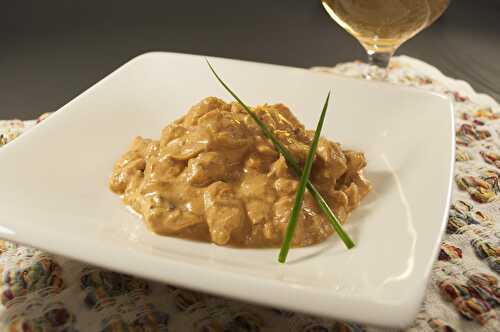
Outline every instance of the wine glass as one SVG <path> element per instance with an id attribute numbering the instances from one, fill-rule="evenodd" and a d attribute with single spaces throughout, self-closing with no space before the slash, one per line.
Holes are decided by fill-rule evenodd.
<path id="1" fill-rule="evenodd" d="M 442 14 L 449 4 L 449 0 L 322 0 L 322 4 L 330 16 L 341 26 L 350 33 L 360 42 L 367 52 L 369 63 L 382 70 L 374 70 L 369 78 L 374 79 L 385 79 L 390 58 L 401 44 L 415 35 L 420 31 L 431 24 Z"/>

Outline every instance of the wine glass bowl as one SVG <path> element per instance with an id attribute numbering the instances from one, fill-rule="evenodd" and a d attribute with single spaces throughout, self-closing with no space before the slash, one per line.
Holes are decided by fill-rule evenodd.
<path id="1" fill-rule="evenodd" d="M 423 29 L 431 24 L 442 14 L 449 4 L 449 0 L 322 0 L 322 4 L 330 16 L 341 26 L 356 38 L 366 50 L 370 64 L 385 69 L 388 65 L 390 58 L 401 44 L 415 35 Z"/>

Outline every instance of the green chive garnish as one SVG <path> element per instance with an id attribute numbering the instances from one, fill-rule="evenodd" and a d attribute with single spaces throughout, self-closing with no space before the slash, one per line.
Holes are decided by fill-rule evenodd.
<path id="1" fill-rule="evenodd" d="M 298 177 L 302 177 L 302 171 L 299 165 L 292 155 L 288 151 L 274 136 L 264 123 L 254 113 L 222 80 L 216 72 L 208 60 L 206 60 L 209 67 L 214 75 L 221 84 L 236 100 L 260 127 L 264 134 L 272 143 L 278 152 L 281 153 L 289 165 Z M 349 236 L 343 229 L 338 219 L 328 205 L 320 193 L 309 179 L 307 182 L 307 188 L 315 200 L 322 211 L 326 216 L 331 225 L 337 233 L 348 249 L 354 248 L 354 243 Z"/>
<path id="2" fill-rule="evenodd" d="M 316 129 L 314 137 L 309 150 L 305 164 L 300 180 L 297 191 L 293 208 L 289 220 L 285 236 L 279 255 L 278 262 L 285 263 L 289 251 L 296 226 L 302 205 L 304 195 L 307 182 L 308 182 L 313 163 L 320 137 L 330 96 L 330 91 L 326 98 Z"/>

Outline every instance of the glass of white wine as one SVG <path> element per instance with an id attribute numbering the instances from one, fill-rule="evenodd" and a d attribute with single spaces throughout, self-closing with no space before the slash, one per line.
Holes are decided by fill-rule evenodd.
<path id="1" fill-rule="evenodd" d="M 450 0 L 321 0 L 324 7 L 330 16 L 341 26 L 356 38 L 365 49 L 368 55 L 369 63 L 382 69 L 379 73 L 368 78 L 384 78 L 391 57 L 400 45 L 434 22 L 446 9 Z"/>

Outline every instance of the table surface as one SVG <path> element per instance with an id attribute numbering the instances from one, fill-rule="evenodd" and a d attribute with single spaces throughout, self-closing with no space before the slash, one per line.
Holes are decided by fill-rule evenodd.
<path id="1" fill-rule="evenodd" d="M 147 51 L 169 51 L 202 54 L 302 67 L 320 66 L 332 66 L 336 63 L 365 58 L 364 51 L 356 40 L 331 20 L 323 9 L 319 1 L 289 0 L 285 2 L 260 0 L 248 1 L 178 1 L 151 1 L 143 2 L 123 0 L 98 1 L 90 0 L 77 2 L 62 0 L 40 1 L 4 1 L 0 5 L 0 118 L 31 119 L 42 113 L 56 110 L 110 72 L 131 58 Z M 406 43 L 399 49 L 398 54 L 405 54 L 427 61 L 443 71 L 446 75 L 468 81 L 476 89 L 500 100 L 500 0 L 453 0 L 445 14 L 433 25 Z"/>

